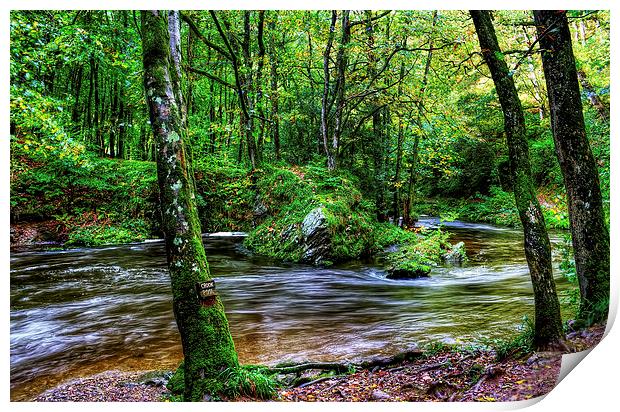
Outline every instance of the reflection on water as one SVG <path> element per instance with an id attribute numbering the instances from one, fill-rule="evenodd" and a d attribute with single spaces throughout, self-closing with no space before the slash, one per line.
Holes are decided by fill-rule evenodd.
<path id="1" fill-rule="evenodd" d="M 432 277 L 410 281 L 387 280 L 380 262 L 356 262 L 327 269 L 269 261 L 242 253 L 238 238 L 204 238 L 210 265 L 224 303 L 241 363 L 273 363 L 284 360 L 320 360 L 353 359 L 379 353 L 390 353 L 432 340 L 452 342 L 473 340 L 480 336 L 500 337 L 516 330 L 524 316 L 533 312 L 532 290 L 522 247 L 522 237 L 518 231 L 486 225 L 450 222 L 445 225 L 452 234 L 452 242 L 464 241 L 471 261 L 464 267 L 440 267 L 433 270 Z M 11 254 L 11 400 L 25 400 L 62 380 L 110 369 L 173 369 L 182 357 L 179 338 L 172 312 L 169 281 L 162 241 L 142 244 L 62 251 L 19 251 Z M 431 226 L 439 222 L 428 218 L 423 224 Z M 558 279 L 559 289 L 567 286 L 564 280 Z"/>

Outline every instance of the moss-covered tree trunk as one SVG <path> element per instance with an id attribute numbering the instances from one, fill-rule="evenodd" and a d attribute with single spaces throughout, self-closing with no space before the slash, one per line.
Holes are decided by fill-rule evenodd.
<path id="1" fill-rule="evenodd" d="M 535 305 L 535 344 L 537 348 L 547 348 L 558 344 L 564 339 L 559 303 L 552 271 L 551 248 L 544 220 L 531 175 L 529 154 L 523 110 L 511 75 L 499 47 L 489 11 L 470 11 L 476 28 L 482 53 L 491 73 L 504 115 L 504 125 L 509 153 L 509 159 L 512 178 L 514 182 L 514 192 L 515 200 L 524 232 L 524 247 L 534 291 Z"/>
<path id="2" fill-rule="evenodd" d="M 219 373 L 224 369 L 238 366 L 238 361 L 222 302 L 216 295 L 206 299 L 199 297 L 197 285 L 210 279 L 209 269 L 201 237 L 200 225 L 198 220 L 191 174 L 191 165 L 187 159 L 184 144 L 186 132 L 183 122 L 183 110 L 179 103 L 179 90 L 175 90 L 175 70 L 171 59 L 169 34 L 166 14 L 155 11 L 142 11 L 142 29 L 144 82 L 151 123 L 157 146 L 157 166 L 162 216 L 162 226 L 165 238 L 168 266 L 170 272 L 173 296 L 173 309 L 182 341 L 184 357 L 185 390 L 184 397 L 187 401 L 203 400 L 203 395 L 217 389 Z"/>
<path id="3" fill-rule="evenodd" d="M 579 280 L 581 296 L 581 316 L 593 317 L 594 322 L 606 320 L 610 289 L 610 241 L 609 232 L 604 219 L 604 212 L 597 168 L 586 134 L 578 78 L 566 13 L 552 10 L 534 12 L 542 53 L 542 58 L 551 112 L 551 122 L 556 152 L 563 175 L 567 193 L 568 206 L 577 275 Z"/>

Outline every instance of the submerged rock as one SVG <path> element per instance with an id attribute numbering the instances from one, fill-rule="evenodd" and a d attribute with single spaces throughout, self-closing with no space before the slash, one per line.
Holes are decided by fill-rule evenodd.
<path id="1" fill-rule="evenodd" d="M 388 279 L 415 279 L 425 277 L 430 277 L 430 267 L 422 265 L 420 265 L 413 268 L 389 268 L 386 277 Z"/>

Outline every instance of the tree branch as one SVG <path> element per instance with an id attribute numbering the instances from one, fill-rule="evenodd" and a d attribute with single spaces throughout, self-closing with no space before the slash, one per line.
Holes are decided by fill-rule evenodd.
<path id="1" fill-rule="evenodd" d="M 373 17 L 370 19 L 361 20 L 350 22 L 350 26 L 351 28 L 357 25 L 368 23 L 379 19 L 386 16 L 392 12 L 392 10 L 388 10 L 384 12 L 383 13 Z"/>
<path id="2" fill-rule="evenodd" d="M 233 68 L 234 73 L 235 77 L 235 83 L 237 92 L 239 97 L 241 108 L 246 119 L 250 119 L 250 115 L 247 108 L 246 102 L 240 80 L 238 64 L 238 60 L 236 55 L 231 46 L 229 41 L 220 24 L 216 14 L 214 10 L 210 10 L 209 12 L 215 24 L 218 31 L 228 50 Z"/>
<path id="3" fill-rule="evenodd" d="M 183 21 L 187 23 L 190 28 L 201 41 L 208 47 L 218 52 L 228 59 L 232 61 L 232 56 L 219 46 L 215 44 L 210 41 L 201 33 L 196 25 L 190 17 L 185 13 L 181 13 L 181 17 Z"/>
<path id="4" fill-rule="evenodd" d="M 190 72 L 204 76 L 226 87 L 236 90 L 236 86 L 220 78 L 210 74 L 208 72 L 195 68 L 187 66 L 185 66 L 186 70 L 190 71 Z"/>

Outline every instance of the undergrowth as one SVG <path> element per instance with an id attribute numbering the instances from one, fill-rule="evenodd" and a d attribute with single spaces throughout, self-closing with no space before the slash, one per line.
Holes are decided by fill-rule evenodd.
<path id="1" fill-rule="evenodd" d="M 521 325 L 519 332 L 511 337 L 500 339 L 489 339 L 487 338 L 481 339 L 481 343 L 495 352 L 497 361 L 502 361 L 511 357 L 519 357 L 524 356 L 534 351 L 534 325 L 532 321 L 529 317 L 525 316 Z"/>
<path id="2" fill-rule="evenodd" d="M 267 368 L 262 366 L 248 365 L 242 365 L 235 368 L 228 368 L 219 373 L 217 377 L 213 379 L 205 379 L 205 385 L 206 393 L 210 396 L 211 400 L 234 400 L 241 397 L 249 397 L 253 399 L 261 399 L 266 400 L 273 399 L 277 393 L 278 384 L 274 378 L 267 372 Z M 167 399 L 173 401 L 183 401 L 183 394 L 185 386 L 184 377 L 184 363 L 182 362 L 168 382 L 167 387 L 171 394 Z"/>
<path id="3" fill-rule="evenodd" d="M 457 219 L 474 222 L 481 222 L 510 227 L 520 227 L 521 224 L 512 193 L 505 191 L 498 187 L 492 186 L 489 195 L 476 194 L 468 199 L 456 198 L 433 198 L 421 200 L 414 207 L 415 215 L 448 216 L 453 220 Z M 538 197 L 547 228 L 556 229 L 569 229 L 569 224 L 567 207 L 565 195 L 560 193 L 560 189 L 550 187 L 540 189 Z"/>

